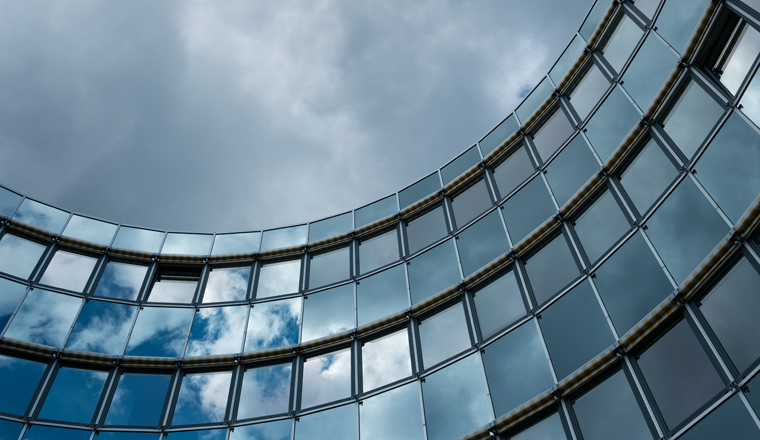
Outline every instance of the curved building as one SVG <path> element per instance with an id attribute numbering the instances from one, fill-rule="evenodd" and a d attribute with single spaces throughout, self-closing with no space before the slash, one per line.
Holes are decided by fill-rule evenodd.
<path id="1" fill-rule="evenodd" d="M 218 234 L 164 232 L 118 224 L 67 212 L 0 187 L 0 439 L 226 440 L 541 439 L 760 439 L 760 285 L 760 74 L 760 0 L 598 0 L 554 67 L 513 113 L 477 143 L 436 172 L 386 198 L 344 214 L 306 224 L 272 230 Z"/>

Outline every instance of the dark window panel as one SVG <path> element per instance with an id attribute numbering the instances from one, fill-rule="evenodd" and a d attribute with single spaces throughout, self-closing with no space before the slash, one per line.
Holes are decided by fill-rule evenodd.
<path id="1" fill-rule="evenodd" d="M 306 244 L 308 229 L 306 225 L 302 225 L 272 230 L 264 231 L 261 246 L 261 252 L 277 249 L 298 246 Z"/>
<path id="2" fill-rule="evenodd" d="M 98 260 L 95 258 L 59 250 L 55 254 L 45 270 L 45 271 L 39 283 L 74 291 L 81 292 L 84 290 L 92 272 Z"/>
<path id="3" fill-rule="evenodd" d="M 623 14 L 614 31 L 602 50 L 603 55 L 613 69 L 619 73 L 643 35 L 643 31 L 627 15 Z"/>
<path id="4" fill-rule="evenodd" d="M 677 56 L 658 38 L 654 34 L 650 34 L 646 39 L 630 64 L 623 78 L 625 89 L 642 110 L 647 109 L 656 94 L 665 82 L 678 60 Z"/>
<path id="5" fill-rule="evenodd" d="M 477 146 L 473 146 L 464 153 L 445 166 L 440 170 L 444 185 L 447 185 L 463 173 L 480 162 L 480 154 L 477 149 Z"/>
<path id="6" fill-rule="evenodd" d="M 463 192 L 457 195 L 451 202 L 457 227 L 461 228 L 493 205 L 486 185 L 485 180 L 481 180 Z"/>
<path id="7" fill-rule="evenodd" d="M 248 233 L 226 234 L 219 234 L 215 237 L 211 255 L 228 255 L 248 253 L 253 253 L 259 250 L 261 239 L 261 232 L 250 232 Z"/>
<path id="8" fill-rule="evenodd" d="M 582 136 L 576 136 L 546 168 L 546 178 L 553 192 L 558 204 L 562 206 L 598 171 L 600 167 L 593 154 Z"/>
<path id="9" fill-rule="evenodd" d="M 396 439 L 419 440 L 424 439 L 424 428 L 421 415 L 419 388 L 416 382 L 414 382 L 362 401 L 359 407 L 360 415 L 360 437 L 364 440 L 391 440 Z"/>
<path id="10" fill-rule="evenodd" d="M 166 237 L 165 241 L 161 250 L 162 255 L 166 254 L 209 255 L 213 242 L 213 236 L 204 234 L 194 234 L 172 233 L 168 233 Z"/>
<path id="11" fill-rule="evenodd" d="M 61 232 L 69 217 L 69 213 L 40 203 L 30 199 L 25 199 L 13 216 L 14 220 L 57 234 Z"/>
<path id="12" fill-rule="evenodd" d="M 309 289 L 313 289 L 348 279 L 350 276 L 350 249 L 347 247 L 327 252 L 311 255 L 309 271 Z"/>
<path id="13" fill-rule="evenodd" d="M 16 308 L 23 298 L 26 291 L 26 286 L 22 284 L 17 283 L 1 278 L 0 279 L 0 332 L 4 329 Z"/>
<path id="14" fill-rule="evenodd" d="M 87 370 L 62 367 L 57 373 L 51 388 L 46 397 L 38 418 L 79 423 L 90 423 L 104 387 L 108 373 L 103 371 Z"/>
<path id="15" fill-rule="evenodd" d="M 408 297 L 405 273 L 403 266 L 399 265 L 363 279 L 357 282 L 357 303 L 358 323 L 359 327 L 392 314 L 406 309 L 410 306 Z"/>
<path id="16" fill-rule="evenodd" d="M 699 85 L 691 80 L 663 121 L 664 130 L 689 160 L 695 154 L 705 138 L 715 125 L 725 110 Z"/>
<path id="17" fill-rule="evenodd" d="M 16 440 L 20 435 L 22 429 L 24 425 L 22 423 L 18 423 L 0 419 L 0 439 L 5 440 Z"/>
<path id="18" fill-rule="evenodd" d="M 527 120 L 534 112 L 552 93 L 554 91 L 547 77 L 545 78 L 539 84 L 525 99 L 516 110 L 516 113 L 521 122 L 524 124 Z"/>
<path id="19" fill-rule="evenodd" d="M 350 348 L 326 354 L 305 359 L 303 365 L 302 375 L 301 408 L 303 409 L 345 398 L 350 397 L 351 393 L 351 369 L 352 361 Z"/>
<path id="20" fill-rule="evenodd" d="M 358 432 L 357 421 L 357 410 L 354 404 L 347 405 L 300 417 L 296 420 L 295 435 L 294 440 L 355 440 Z"/>
<path id="21" fill-rule="evenodd" d="M 221 372 L 186 374 L 182 379 L 180 390 L 171 420 L 171 425 L 188 425 L 224 422 L 232 371 Z"/>
<path id="22" fill-rule="evenodd" d="M 601 0 L 597 0 L 583 23 L 579 32 L 587 42 L 589 41 L 606 13 L 610 5 L 605 1 Z"/>
<path id="23" fill-rule="evenodd" d="M 494 169 L 493 173 L 497 188 L 499 189 L 499 193 L 502 198 L 508 195 L 523 182 L 529 177 L 535 173 L 534 167 L 525 148 L 521 146 L 510 156 L 503 162 Z"/>
<path id="24" fill-rule="evenodd" d="M 526 236 L 557 212 L 552 200 L 543 180 L 540 176 L 532 180 L 522 188 L 503 204 L 504 208 L 504 215 L 508 230 L 513 244 L 517 244 Z"/>
<path id="25" fill-rule="evenodd" d="M 259 272 L 257 289 L 255 299 L 259 299 L 299 292 L 299 287 L 301 268 L 301 259 L 293 260 L 262 264 Z"/>
<path id="26" fill-rule="evenodd" d="M 654 140 L 650 139 L 642 150 L 622 174 L 619 180 L 637 209 L 643 216 L 654 203 L 678 175 L 678 172 L 666 155 Z"/>
<path id="27" fill-rule="evenodd" d="M 359 263 L 361 273 L 366 273 L 394 262 L 400 259 L 397 229 L 394 229 L 377 236 L 361 240 L 359 243 Z"/>
<path id="28" fill-rule="evenodd" d="M 754 122 L 756 126 L 760 124 L 760 75 L 755 75 L 749 84 L 740 101 L 741 110 L 750 120 Z"/>
<path id="29" fill-rule="evenodd" d="M 201 308 L 196 313 L 193 321 L 185 356 L 204 356 L 236 353 L 240 351 L 245 330 L 245 325 L 249 307 L 245 305 L 237 306 Z"/>
<path id="30" fill-rule="evenodd" d="M 121 355 L 124 349 L 134 318 L 137 313 L 138 307 L 121 304 L 90 300 L 85 303 L 69 338 L 66 344 L 66 349 L 110 354 Z"/>
<path id="31" fill-rule="evenodd" d="M 291 440 L 292 419 L 287 419 L 266 423 L 235 427 L 230 434 L 230 440 Z"/>
<path id="32" fill-rule="evenodd" d="M 575 130 L 561 108 L 557 108 L 553 115 L 549 117 L 533 136 L 533 142 L 540 157 L 545 163 L 570 136 Z"/>
<path id="33" fill-rule="evenodd" d="M 302 341 L 304 342 L 338 333 L 354 328 L 354 293 L 353 284 L 347 284 L 342 286 L 336 287 L 307 296 L 304 300 L 303 325 Z"/>
<path id="34" fill-rule="evenodd" d="M 302 298 L 293 298 L 284 300 L 255 304 L 251 310 L 248 322 L 244 351 L 247 352 L 294 345 L 298 344 L 301 319 Z"/>
<path id="35" fill-rule="evenodd" d="M 135 356 L 148 356 L 181 357 L 185 347 L 185 343 L 194 312 L 193 308 L 168 308 L 146 307 L 139 312 L 124 355 Z"/>
<path id="36" fill-rule="evenodd" d="M 4 188 L 0 188 L 0 215 L 7 217 L 9 217 L 13 214 L 14 210 L 18 207 L 23 197 Z"/>
<path id="37" fill-rule="evenodd" d="M 729 438 L 732 440 L 746 440 L 757 439 L 760 435 L 760 431 L 741 400 L 739 396 L 734 396 L 725 402 L 678 439 L 689 440 L 710 440 L 722 438 Z"/>
<path id="38" fill-rule="evenodd" d="M 30 425 L 24 433 L 23 440 L 49 440 L 53 439 L 58 440 L 90 440 L 91 432 L 89 429 L 85 430 L 79 430 L 37 425 Z"/>
<path id="39" fill-rule="evenodd" d="M 513 115 L 510 115 L 503 121 L 479 142 L 480 147 L 483 154 L 487 155 L 493 151 L 514 133 L 519 129 L 516 119 Z"/>
<path id="40" fill-rule="evenodd" d="M 486 286 L 473 294 L 474 303 L 482 336 L 486 338 L 512 322 L 525 315 L 526 311 L 514 270 L 510 271 L 491 282 Z"/>
<path id="41" fill-rule="evenodd" d="M 570 102 L 577 113 L 581 120 L 584 120 L 609 88 L 610 83 L 599 68 L 593 64 L 581 81 L 569 95 Z"/>
<path id="42" fill-rule="evenodd" d="M 422 321 L 419 325 L 419 335 L 424 367 L 429 368 L 471 347 L 472 343 L 470 338 L 463 303 L 458 303 Z"/>
<path id="43" fill-rule="evenodd" d="M 292 363 L 245 369 L 240 394 L 240 400 L 237 415 L 237 420 L 287 413 L 289 409 L 289 403 L 292 369 Z"/>
<path id="44" fill-rule="evenodd" d="M 364 207 L 360 208 L 355 211 L 355 225 L 357 229 L 381 219 L 395 214 L 398 210 L 396 198 L 395 194 L 394 194 Z"/>
<path id="45" fill-rule="evenodd" d="M 595 262 L 631 228 L 630 224 L 611 193 L 609 189 L 581 214 L 573 223 L 574 228 L 590 262 Z"/>
<path id="46" fill-rule="evenodd" d="M 161 422 L 160 418 L 162 410 L 172 377 L 168 374 L 142 374 L 124 373 L 119 378 L 114 396 L 107 411 L 105 425 L 128 426 L 158 426 Z"/>
<path id="47" fill-rule="evenodd" d="M 100 221 L 85 217 L 73 215 L 67 224 L 62 235 L 86 241 L 104 246 L 110 245 L 115 233 L 117 229 L 117 225 Z"/>
<path id="48" fill-rule="evenodd" d="M 757 56 L 760 51 L 760 33 L 751 26 L 744 22 L 739 38 L 733 47 L 732 52 L 728 58 L 723 64 L 716 67 L 722 70 L 719 80 L 731 93 L 735 95 L 747 75 L 751 70 L 752 65 Z"/>
<path id="49" fill-rule="evenodd" d="M 457 238 L 457 244 L 465 278 L 501 255 L 509 252 L 510 247 L 498 211 L 493 211 L 458 234 Z"/>
<path id="50" fill-rule="evenodd" d="M 406 223 L 407 239 L 409 250 L 409 255 L 413 254 L 447 235 L 448 231 L 442 205 Z"/>
<path id="51" fill-rule="evenodd" d="M 6 273 L 20 278 L 27 279 L 31 276 L 32 272 L 46 249 L 46 246 L 9 234 L 4 234 L 0 240 L 0 270 Z"/>
<path id="52" fill-rule="evenodd" d="M 309 225 L 309 242 L 312 243 L 349 232 L 353 229 L 353 213 L 349 212 L 344 214 L 315 222 Z"/>
<path id="53" fill-rule="evenodd" d="M 756 413 L 760 413 L 760 375 L 757 375 L 749 381 L 746 385 L 744 391 L 745 396 L 753 409 Z"/>
<path id="54" fill-rule="evenodd" d="M 451 242 L 446 241 L 416 257 L 408 263 L 409 281 L 411 293 L 412 304 L 416 304 L 445 289 L 457 284 L 461 281 L 454 247 Z"/>
<path id="55" fill-rule="evenodd" d="M 706 8 L 708 1 L 704 0 L 667 0 L 661 10 L 656 21 L 657 31 L 675 49 L 681 54 L 684 50 L 700 20 Z"/>
<path id="56" fill-rule="evenodd" d="M 583 52 L 586 45 L 582 38 L 575 36 L 550 71 L 549 75 L 555 84 L 559 84 L 567 74 L 570 69 L 575 63 Z"/>
<path id="57" fill-rule="evenodd" d="M 3 397 L 0 401 L 0 412 L 8 413 L 20 416 L 24 414 L 39 383 L 46 368 L 46 364 L 31 361 L 24 359 L 10 357 L 0 354 L 0 387 L 3 391 Z"/>
<path id="58" fill-rule="evenodd" d="M 567 438 L 562 422 L 558 413 L 556 413 L 514 436 L 510 437 L 510 440 L 566 440 Z"/>
<path id="59" fill-rule="evenodd" d="M 640 115 L 617 85 L 608 96 L 586 125 L 586 133 L 589 140 L 602 162 L 606 162 L 609 157 L 623 141 L 625 137 L 640 119 Z"/>
<path id="60" fill-rule="evenodd" d="M 440 181 L 437 171 L 398 193 L 401 210 L 434 193 L 440 191 L 441 187 Z"/>
<path id="61" fill-rule="evenodd" d="M 362 358 L 362 371 L 363 389 L 364 393 L 412 375 L 412 369 L 409 342 L 409 336 L 406 328 L 400 331 L 362 344 L 361 352 Z"/>
<path id="62" fill-rule="evenodd" d="M 244 301 L 247 297 L 247 293 L 251 269 L 248 265 L 243 267 L 223 268 L 212 268 L 208 275 L 203 297 L 203 304 L 207 303 L 233 301 Z"/>
<path id="63" fill-rule="evenodd" d="M 114 248 L 134 250 L 150 253 L 158 253 L 164 238 L 165 233 L 156 231 L 121 226 L 112 245 Z"/>
<path id="64" fill-rule="evenodd" d="M 559 235 L 525 262 L 525 267 L 537 305 L 541 305 L 573 280 L 579 276 L 580 272 L 563 235 Z"/>
<path id="65" fill-rule="evenodd" d="M 138 296 L 146 275 L 148 267 L 112 261 L 110 261 L 100 278 L 94 293 L 95 296 L 105 297 L 135 301 Z"/>
<path id="66" fill-rule="evenodd" d="M 4 337 L 16 339 L 54 347 L 62 347 L 70 328 L 76 317 L 82 303 L 82 299 L 37 288 L 28 293 L 6 332 Z"/>

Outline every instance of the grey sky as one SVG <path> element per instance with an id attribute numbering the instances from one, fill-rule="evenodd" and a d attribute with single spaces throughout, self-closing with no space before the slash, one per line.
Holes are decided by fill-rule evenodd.
<path id="1" fill-rule="evenodd" d="M 479 139 L 514 108 L 522 95 L 545 74 L 578 28 L 593 0 L 384 1 L 380 2 L 322 1 L 143 1 L 115 2 L 80 0 L 76 2 L 50 1 L 0 1 L 0 182 L 31 197 L 67 209 L 120 222 L 163 229 L 201 231 L 251 230 L 304 222 L 350 210 L 398 190 L 434 170 Z"/>

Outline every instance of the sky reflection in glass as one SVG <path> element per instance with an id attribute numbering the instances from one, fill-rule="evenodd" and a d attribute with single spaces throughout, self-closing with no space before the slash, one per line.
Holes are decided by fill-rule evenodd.
<path id="1" fill-rule="evenodd" d="M 463 304 L 460 302 L 420 322 L 419 327 L 419 336 L 423 360 L 425 368 L 429 368 L 471 347 L 472 343 L 468 328 Z"/>
<path id="2" fill-rule="evenodd" d="M 560 208 L 601 168 L 583 137 L 579 135 L 574 138 L 552 161 L 547 167 L 545 175 Z"/>
<path id="3" fill-rule="evenodd" d="M 622 14 L 622 18 L 606 44 L 602 50 L 605 58 L 613 69 L 619 73 L 643 35 L 643 31 L 626 14 Z"/>
<path id="4" fill-rule="evenodd" d="M 430 211 L 406 223 L 407 241 L 409 254 L 411 255 L 442 238 L 448 233 L 448 229 L 442 206 L 438 206 Z"/>
<path id="5" fill-rule="evenodd" d="M 361 273 L 366 273 L 396 261 L 400 259 L 397 229 L 393 229 L 380 235 L 365 239 L 359 241 L 359 261 Z"/>
<path id="6" fill-rule="evenodd" d="M 300 284 L 301 259 L 262 264 L 259 273 L 258 285 L 256 292 L 256 299 L 260 299 L 275 296 L 298 292 Z"/>
<path id="7" fill-rule="evenodd" d="M 461 228 L 467 225 L 471 221 L 492 206 L 492 201 L 489 195 L 485 180 L 481 180 L 476 183 L 452 199 L 451 204 L 454 215 L 455 222 L 457 228 Z"/>
<path id="8" fill-rule="evenodd" d="M 13 219 L 22 223 L 57 234 L 61 232 L 69 217 L 69 213 L 63 211 L 40 203 L 30 199 L 25 199 L 15 213 Z"/>
<path id="9" fill-rule="evenodd" d="M 291 440 L 292 418 L 283 420 L 259 424 L 235 427 L 230 434 L 229 440 Z"/>
<path id="10" fill-rule="evenodd" d="M 270 250 L 303 245 L 306 244 L 307 239 L 308 227 L 305 225 L 273 230 L 264 231 L 260 251 L 263 252 Z"/>
<path id="11" fill-rule="evenodd" d="M 408 331 L 403 330 L 363 344 L 361 349 L 362 363 L 363 391 L 367 392 L 371 390 L 407 377 L 412 374 Z"/>
<path id="12" fill-rule="evenodd" d="M 261 239 L 261 232 L 250 232 L 248 233 L 226 234 L 218 234 L 215 238 L 211 255 L 231 255 L 258 252 Z"/>
<path id="13" fill-rule="evenodd" d="M 79 430 L 37 425 L 32 425 L 24 432 L 23 440 L 90 440 L 91 432 L 89 429 L 85 430 Z"/>
<path id="14" fill-rule="evenodd" d="M 525 147 L 520 147 L 493 170 L 494 179 L 499 192 L 499 196 L 503 198 L 507 196 L 529 177 L 534 174 L 535 169 Z"/>
<path id="15" fill-rule="evenodd" d="M 6 217 L 10 217 L 18 206 L 21 201 L 22 201 L 23 197 L 19 195 L 4 188 L 0 188 L 0 215 Z"/>
<path id="16" fill-rule="evenodd" d="M 165 241 L 161 250 L 162 255 L 170 254 L 193 255 L 209 255 L 213 240 L 213 236 L 204 234 L 194 234 L 168 233 L 166 237 Z"/>
<path id="17" fill-rule="evenodd" d="M 292 363 L 245 369 L 240 394 L 240 398 L 237 415 L 237 420 L 287 413 L 289 409 L 289 404 L 292 370 Z"/>
<path id="18" fill-rule="evenodd" d="M 399 265 L 357 281 L 357 310 L 359 327 L 363 325 L 406 309 L 410 306 L 408 297 L 405 273 L 403 265 Z"/>
<path id="19" fill-rule="evenodd" d="M 9 320 L 24 296 L 26 289 L 25 285 L 17 283 L 1 278 L 0 279 L 0 333 L 4 329 Z"/>
<path id="20" fill-rule="evenodd" d="M 115 233 L 117 229 L 117 225 L 96 220 L 85 217 L 74 215 L 69 221 L 62 235 L 73 238 L 105 246 L 110 245 Z"/>
<path id="21" fill-rule="evenodd" d="M 349 247 L 343 248 L 322 253 L 311 256 L 309 270 L 309 289 L 314 289 L 348 279 L 351 273 L 350 266 L 351 260 Z"/>
<path id="22" fill-rule="evenodd" d="M 293 345 L 298 344 L 301 318 L 302 298 L 293 298 L 284 300 L 264 303 L 254 305 L 250 312 L 247 329 L 244 352 L 246 352 Z"/>
<path id="23" fill-rule="evenodd" d="M 646 109 L 671 72 L 678 60 L 677 56 L 658 38 L 653 34 L 649 34 L 630 64 L 623 78 L 623 86 L 628 93 L 641 109 Z"/>
<path id="24" fill-rule="evenodd" d="M 316 339 L 348 330 L 354 328 L 354 311 L 353 284 L 347 284 L 310 295 L 305 298 L 303 317 L 303 323 L 302 342 Z"/>
<path id="25" fill-rule="evenodd" d="M 581 243 L 590 262 L 594 263 L 627 232 L 630 230 L 631 226 L 611 192 L 607 190 L 573 222 L 574 229 Z"/>
<path id="26" fill-rule="evenodd" d="M 10 325 L 4 336 L 10 338 L 61 348 L 82 303 L 82 299 L 37 288 L 29 292 Z"/>
<path id="27" fill-rule="evenodd" d="M 617 85 L 610 93 L 598 109 L 591 117 L 585 128 L 587 137 L 602 162 L 605 162 L 639 120 L 641 116 Z"/>
<path id="28" fill-rule="evenodd" d="M 526 236 L 545 221 L 556 213 L 556 207 L 552 201 L 543 179 L 539 176 L 529 182 L 503 204 L 504 208 L 503 214 L 511 240 L 513 245 L 518 243 Z"/>
<path id="29" fill-rule="evenodd" d="M 509 252 L 510 247 L 505 233 L 503 224 L 497 211 L 492 211 L 458 234 L 457 241 L 459 254 L 465 278 L 501 255 Z"/>
<path id="30" fill-rule="evenodd" d="M 202 303 L 207 303 L 233 301 L 242 301 L 246 299 L 251 269 L 248 265 L 244 267 L 224 268 L 212 268 L 209 272 L 204 293 Z"/>
<path id="31" fill-rule="evenodd" d="M 135 250 L 148 253 L 157 253 L 164 239 L 164 232 L 121 226 L 113 242 L 112 247 L 122 249 Z"/>
<path id="32" fill-rule="evenodd" d="M 164 402 L 172 376 L 168 374 L 141 374 L 125 373 L 120 376 L 116 390 L 105 419 L 105 425 L 132 426 L 158 426 Z"/>
<path id="33" fill-rule="evenodd" d="M 114 261 L 110 261 L 99 280 L 94 295 L 104 297 L 128 300 L 136 300 L 138 296 L 149 267 L 118 262 Z"/>
<path id="34" fill-rule="evenodd" d="M 148 297 L 149 302 L 182 303 L 189 304 L 193 301 L 198 283 L 197 279 L 190 281 L 188 280 L 174 279 L 170 277 L 159 276 L 153 285 Z"/>
<path id="35" fill-rule="evenodd" d="M 327 354 L 313 357 L 304 360 L 302 382 L 301 408 L 303 409 L 348 397 L 351 395 L 352 388 L 351 383 L 351 349 L 346 349 Z"/>
<path id="36" fill-rule="evenodd" d="M 353 228 L 353 216 L 351 212 L 343 214 L 309 224 L 309 243 L 313 243 L 332 237 L 350 232 Z"/>
<path id="37" fill-rule="evenodd" d="M 487 155 L 494 150 L 519 129 L 515 116 L 511 115 L 511 114 L 505 119 L 479 142 L 479 145 L 483 154 Z"/>
<path id="38" fill-rule="evenodd" d="M 413 305 L 461 281 L 455 250 L 450 241 L 446 241 L 416 257 L 408 263 L 409 281 Z"/>
<path id="39" fill-rule="evenodd" d="M 0 419 L 0 440 L 17 440 L 19 436 L 24 425 L 20 423 L 13 422 Z"/>
<path id="40" fill-rule="evenodd" d="M 47 366 L 46 364 L 23 359 L 10 357 L 0 354 L 0 387 L 3 391 L 3 397 L 0 401 L 0 412 L 8 413 L 18 415 L 24 415 L 26 410 Z"/>
<path id="41" fill-rule="evenodd" d="M 169 440 L 226 440 L 226 429 L 212 429 L 210 430 L 184 431 L 170 432 L 165 435 L 164 439 Z"/>
<path id="42" fill-rule="evenodd" d="M 598 67 L 593 64 L 584 77 L 569 96 L 571 103 L 581 120 L 584 120 L 609 88 L 610 83 Z"/>
<path id="43" fill-rule="evenodd" d="M 298 418 L 295 429 L 295 440 L 355 440 L 358 431 L 357 422 L 357 411 L 355 403 L 312 414 Z"/>
<path id="44" fill-rule="evenodd" d="M 525 261 L 525 267 L 533 293 L 538 305 L 540 305 L 553 296 L 560 290 L 581 274 L 563 235 L 559 235 L 532 256 Z"/>
<path id="45" fill-rule="evenodd" d="M 233 372 L 215 372 L 209 373 L 186 374 L 182 379 L 181 387 L 171 422 L 173 426 L 180 425 L 189 425 L 220 422 L 224 421 L 231 379 Z"/>
<path id="46" fill-rule="evenodd" d="M 689 160 L 694 155 L 708 134 L 713 128 L 724 111 L 724 107 L 717 102 L 699 85 L 691 80 L 663 121 L 664 130 Z"/>
<path id="47" fill-rule="evenodd" d="M 355 226 L 357 229 L 381 219 L 394 214 L 398 211 L 396 196 L 394 194 L 364 207 L 358 209 L 354 212 L 355 218 Z"/>
<path id="48" fill-rule="evenodd" d="M 90 423 L 94 415 L 95 410 L 108 376 L 108 372 L 102 371 L 67 368 L 59 368 L 51 388 L 46 397 L 38 418 L 79 423 Z"/>
<path id="49" fill-rule="evenodd" d="M 123 352 L 130 329 L 137 313 L 138 307 L 121 304 L 90 300 L 85 303 L 69 338 L 66 344 L 67 349 L 119 355 Z"/>
<path id="50" fill-rule="evenodd" d="M 510 270 L 473 294 L 473 298 L 478 321 L 483 339 L 487 338 L 501 328 L 513 322 L 518 318 L 525 315 L 525 306 L 517 282 L 514 270 Z"/>
<path id="51" fill-rule="evenodd" d="M 95 258 L 63 251 L 59 250 L 55 254 L 45 270 L 45 271 L 39 283 L 74 291 L 82 292 L 85 288 L 95 266 L 98 260 Z"/>
<path id="52" fill-rule="evenodd" d="M 678 175 L 678 172 L 672 163 L 654 140 L 650 139 L 621 176 L 620 181 L 624 189 L 640 214 L 644 215 Z"/>
<path id="53" fill-rule="evenodd" d="M 422 440 L 424 436 L 424 429 L 422 419 L 422 410 L 420 406 L 420 400 L 419 387 L 417 383 L 411 383 L 379 395 L 363 400 L 359 406 L 360 416 L 360 436 L 362 440 L 394 440 L 398 439 L 413 440 Z"/>
<path id="54" fill-rule="evenodd" d="M 529 428 L 510 438 L 512 440 L 567 440 L 565 431 L 561 420 L 558 413 L 556 413 Z"/>
<path id="55" fill-rule="evenodd" d="M 187 308 L 146 307 L 140 311 L 128 344 L 125 355 L 134 356 L 148 356 L 181 357 L 184 349 L 187 334 L 195 309 Z"/>
<path id="56" fill-rule="evenodd" d="M 194 318 L 186 352 L 186 356 L 203 356 L 236 353 L 240 352 L 242 344 L 249 306 L 245 305 L 237 306 L 201 308 L 196 313 Z"/>
<path id="57" fill-rule="evenodd" d="M 8 234 L 4 234 L 0 240 L 0 270 L 6 273 L 20 278 L 27 279 L 30 277 L 40 258 L 46 250 L 46 246 Z"/>

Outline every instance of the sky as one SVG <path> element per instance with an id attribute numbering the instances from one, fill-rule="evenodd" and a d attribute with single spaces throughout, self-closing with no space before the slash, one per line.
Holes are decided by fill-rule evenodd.
<path id="1" fill-rule="evenodd" d="M 354 209 L 395 192 L 435 170 L 472 145 L 509 114 L 548 71 L 579 27 L 593 0 L 498 0 L 458 1 L 436 0 L 365 2 L 312 1 L 184 0 L 111 2 L 88 0 L 69 1 L 0 1 L 0 183 L 33 198 L 68 210 L 126 224 L 179 231 L 222 232 L 262 229 L 308 222 Z"/>

